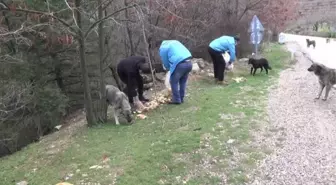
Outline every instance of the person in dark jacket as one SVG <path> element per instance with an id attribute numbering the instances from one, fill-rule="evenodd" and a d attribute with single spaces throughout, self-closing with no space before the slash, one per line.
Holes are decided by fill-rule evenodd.
<path id="1" fill-rule="evenodd" d="M 190 60 L 192 56 L 189 50 L 180 42 L 176 40 L 166 40 L 162 41 L 158 41 L 156 44 L 157 48 L 159 45 L 159 54 L 163 64 L 164 68 L 170 72 L 170 81 L 172 92 L 172 100 L 169 104 L 180 104 L 184 102 L 186 88 L 188 76 L 192 69 L 192 64 Z"/>
<path id="2" fill-rule="evenodd" d="M 239 37 L 223 36 L 214 40 L 209 44 L 208 51 L 212 59 L 213 62 L 214 74 L 215 81 L 221 84 L 225 84 L 224 79 L 225 62 L 223 56 L 221 55 L 227 51 L 229 52 L 230 58 L 229 65 L 233 63 L 235 60 L 236 56 L 236 46 L 240 40 Z"/>
<path id="3" fill-rule="evenodd" d="M 130 103 L 134 108 L 134 102 L 133 98 L 137 96 L 138 95 L 139 100 L 143 102 L 145 102 L 149 101 L 148 99 L 144 97 L 143 92 L 143 79 L 141 75 L 140 76 L 140 71 L 143 73 L 147 74 L 151 73 L 151 71 L 149 65 L 146 61 L 146 58 L 141 56 L 131 56 L 129 57 L 124 59 L 119 62 L 117 66 L 117 72 L 121 80 L 126 86 L 124 90 L 123 90 L 128 97 Z"/>

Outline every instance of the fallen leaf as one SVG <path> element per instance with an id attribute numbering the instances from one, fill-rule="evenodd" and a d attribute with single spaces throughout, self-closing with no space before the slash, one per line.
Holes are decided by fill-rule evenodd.
<path id="1" fill-rule="evenodd" d="M 146 119 L 148 117 L 146 115 L 142 114 L 138 114 L 137 117 L 139 117 L 141 119 Z"/>
<path id="2" fill-rule="evenodd" d="M 234 139 L 230 139 L 226 142 L 229 144 L 232 144 L 235 140 Z"/>
<path id="3" fill-rule="evenodd" d="M 106 163 L 110 161 L 110 158 L 106 157 L 103 158 L 103 163 Z"/>
<path id="4" fill-rule="evenodd" d="M 64 180 L 68 180 L 74 175 L 72 174 L 67 174 L 64 178 Z"/>
<path id="5" fill-rule="evenodd" d="M 246 81 L 246 78 L 242 77 L 237 77 L 232 79 L 237 83 L 241 83 L 240 82 Z"/>
<path id="6" fill-rule="evenodd" d="M 16 183 L 16 185 L 28 185 L 28 182 L 26 181 L 23 181 Z"/>
<path id="7" fill-rule="evenodd" d="M 58 130 L 61 130 L 59 129 L 63 126 L 62 125 L 58 125 L 54 127 Z"/>
<path id="8" fill-rule="evenodd" d="M 97 165 L 93 165 L 95 166 L 92 166 L 88 169 L 100 169 L 104 167 Z"/>
<path id="9" fill-rule="evenodd" d="M 57 184 L 55 185 L 73 185 L 73 184 L 66 182 L 62 182 Z"/>

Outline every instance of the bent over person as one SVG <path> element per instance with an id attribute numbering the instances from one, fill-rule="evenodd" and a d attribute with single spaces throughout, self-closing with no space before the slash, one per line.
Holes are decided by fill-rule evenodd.
<path id="1" fill-rule="evenodd" d="M 157 48 L 159 45 L 159 54 L 165 68 L 165 69 L 170 71 L 170 81 L 172 92 L 172 99 L 170 104 L 180 104 L 184 102 L 185 95 L 188 76 L 192 69 L 192 65 L 191 60 L 192 56 L 189 50 L 180 42 L 176 40 L 163 40 L 165 41 L 160 41 L 156 43 Z"/>
<path id="2" fill-rule="evenodd" d="M 117 66 L 117 72 L 121 80 L 126 86 L 123 90 L 128 97 L 130 103 L 133 108 L 134 106 L 134 102 L 133 98 L 137 96 L 138 95 L 140 101 L 144 102 L 149 101 L 149 100 L 144 97 L 143 94 L 143 79 L 141 75 L 140 76 L 140 71 L 149 74 L 151 71 L 149 65 L 146 61 L 145 57 L 139 56 L 131 56 L 129 57 L 124 59 L 119 62 Z"/>
<path id="3" fill-rule="evenodd" d="M 235 61 L 236 55 L 235 57 L 236 51 L 235 52 L 236 47 L 235 47 L 238 43 L 240 38 L 236 37 L 227 36 L 223 36 L 214 40 L 209 44 L 208 51 L 212 59 L 213 62 L 214 74 L 215 81 L 221 84 L 225 84 L 224 80 L 224 76 L 225 66 L 226 64 L 222 55 L 224 52 L 228 51 L 230 55 L 230 59 L 229 64 L 230 65 Z"/>

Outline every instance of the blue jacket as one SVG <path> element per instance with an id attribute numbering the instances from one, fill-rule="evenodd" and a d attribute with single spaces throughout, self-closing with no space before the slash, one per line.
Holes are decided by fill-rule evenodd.
<path id="1" fill-rule="evenodd" d="M 234 37 L 228 36 L 222 36 L 212 41 L 209 46 L 210 47 L 214 50 L 219 52 L 223 53 L 228 50 L 229 50 L 230 54 L 230 61 L 233 62 L 234 62 L 236 57 L 235 50 L 235 42 Z"/>
<path id="2" fill-rule="evenodd" d="M 174 74 L 173 73 L 176 68 L 177 64 L 187 59 L 192 57 L 192 56 L 189 50 L 180 42 L 176 40 L 166 40 L 164 41 L 163 41 L 159 49 L 159 54 L 165 68 L 170 71 L 170 74 Z"/>

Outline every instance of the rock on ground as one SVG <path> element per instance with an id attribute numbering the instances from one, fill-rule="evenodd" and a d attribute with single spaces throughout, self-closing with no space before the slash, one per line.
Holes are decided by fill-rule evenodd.
<path id="1" fill-rule="evenodd" d="M 318 100 L 314 100 L 319 88 L 318 84 L 317 77 L 306 70 L 311 64 L 303 55 L 297 57 L 297 62 L 293 67 L 282 72 L 278 83 L 278 87 L 270 91 L 268 111 L 270 117 L 271 127 L 283 131 L 281 138 L 276 138 L 271 136 L 267 139 L 269 143 L 278 143 L 273 146 L 274 152 L 263 160 L 252 176 L 250 184 L 257 185 L 302 185 L 325 184 L 336 184 L 336 95 L 335 90 L 332 90 L 327 101 Z M 295 48 L 301 50 L 297 44 Z M 292 44 L 287 47 L 294 47 Z"/>

